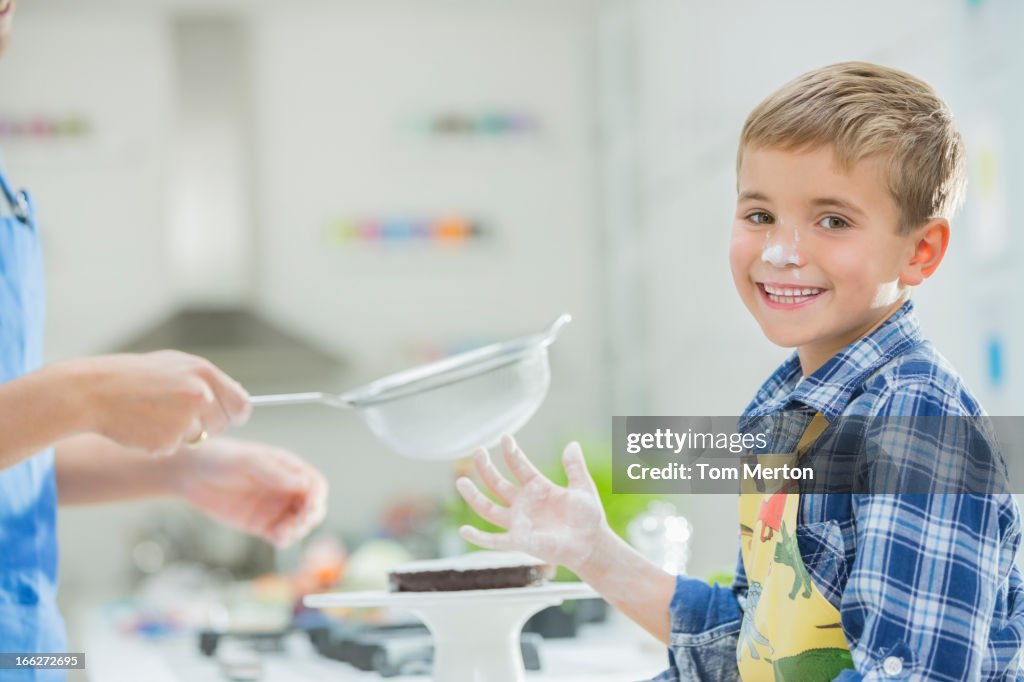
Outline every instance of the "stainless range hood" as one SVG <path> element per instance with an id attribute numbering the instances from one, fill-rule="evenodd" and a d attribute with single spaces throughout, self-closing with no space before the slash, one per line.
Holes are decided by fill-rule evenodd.
<path id="1" fill-rule="evenodd" d="M 206 358 L 237 380 L 252 393 L 305 390 L 312 386 L 327 386 L 343 370 L 343 363 L 331 354 L 287 331 L 252 310 L 240 307 L 183 308 L 126 343 L 118 351 L 123 352 L 146 352 L 164 349 L 176 349 Z"/>

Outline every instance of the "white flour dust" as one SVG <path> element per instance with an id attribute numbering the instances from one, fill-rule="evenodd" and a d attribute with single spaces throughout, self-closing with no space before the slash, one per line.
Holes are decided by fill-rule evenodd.
<path id="1" fill-rule="evenodd" d="M 766 233 L 764 245 L 761 256 L 761 260 L 777 267 L 781 268 L 791 265 L 801 266 L 802 264 L 798 251 L 799 239 L 799 232 L 794 228 L 792 241 L 787 244 L 779 243 L 772 244 L 771 233 Z"/>

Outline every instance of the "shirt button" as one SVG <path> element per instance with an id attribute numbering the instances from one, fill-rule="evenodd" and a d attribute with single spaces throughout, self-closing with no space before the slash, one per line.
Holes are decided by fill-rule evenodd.
<path id="1" fill-rule="evenodd" d="M 895 656 L 890 656 L 883 660 L 883 669 L 886 674 L 890 676 L 895 676 L 900 674 L 903 669 L 903 660 Z"/>

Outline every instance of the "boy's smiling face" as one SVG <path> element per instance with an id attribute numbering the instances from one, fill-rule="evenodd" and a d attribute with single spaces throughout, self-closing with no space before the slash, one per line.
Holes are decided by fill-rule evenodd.
<path id="1" fill-rule="evenodd" d="M 746 148 L 738 176 L 738 198 L 729 259 L 736 288 L 768 339 L 783 347 L 797 347 L 805 374 L 813 372 L 840 349 L 872 330 L 906 300 L 908 285 L 920 283 L 920 233 L 899 235 L 900 212 L 888 189 L 884 161 L 873 157 L 858 162 L 847 172 L 839 164 L 830 145 L 806 151 L 789 151 L 760 147 Z"/>

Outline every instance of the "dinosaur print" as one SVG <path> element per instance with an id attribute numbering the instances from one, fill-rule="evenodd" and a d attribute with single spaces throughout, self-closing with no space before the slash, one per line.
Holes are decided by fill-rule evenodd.
<path id="1" fill-rule="evenodd" d="M 775 681 L 822 682 L 829 682 L 834 679 L 844 670 L 853 668 L 852 656 L 849 651 L 837 648 L 821 648 L 807 650 L 795 655 L 777 659 L 772 662 Z"/>
<path id="2" fill-rule="evenodd" d="M 794 600 L 802 588 L 802 596 L 810 599 L 812 591 L 812 585 L 810 577 L 803 563 L 795 535 L 789 535 L 784 521 L 781 526 L 781 539 L 775 544 L 774 561 L 780 564 L 788 566 L 794 570 L 795 574 L 793 585 L 788 596 L 790 600 Z"/>
<path id="3" fill-rule="evenodd" d="M 768 639 L 757 630 L 754 618 L 757 607 L 762 591 L 762 583 L 754 581 L 749 584 L 746 599 L 743 606 L 743 615 L 739 637 L 739 643 L 737 649 L 737 656 L 745 645 L 749 650 L 750 658 L 757 660 L 761 658 L 754 643 L 764 646 L 769 646 Z"/>
<path id="4" fill-rule="evenodd" d="M 779 531 L 787 496 L 785 493 L 777 493 L 772 495 L 761 504 L 757 519 L 762 523 L 760 537 L 761 542 L 767 542 L 773 537 L 773 533 Z"/>

